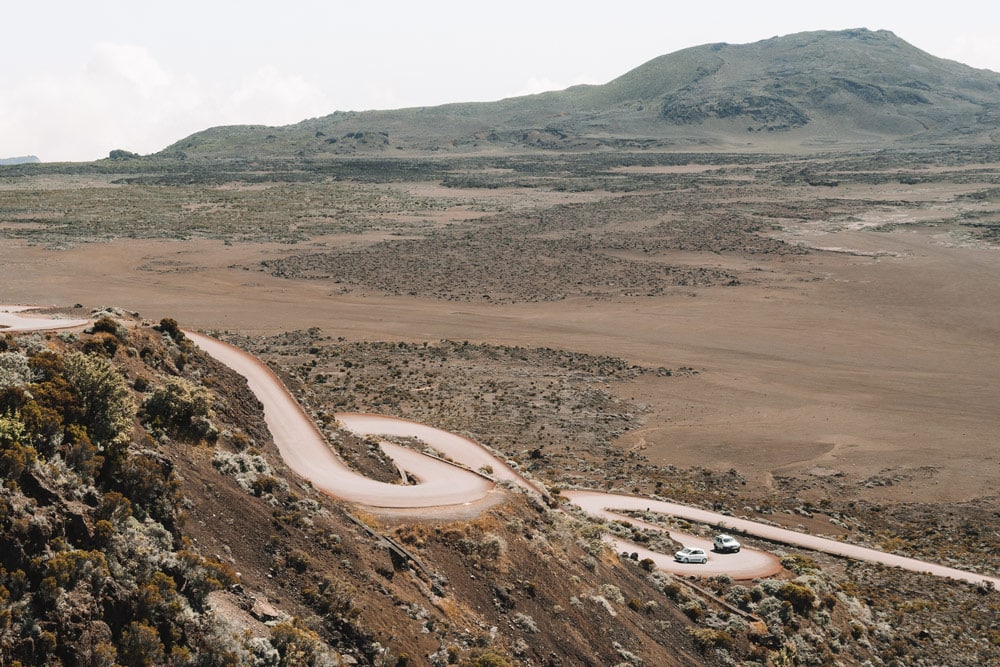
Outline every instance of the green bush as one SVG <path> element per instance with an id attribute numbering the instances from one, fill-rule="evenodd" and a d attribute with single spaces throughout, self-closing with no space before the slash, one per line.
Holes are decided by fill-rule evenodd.
<path id="1" fill-rule="evenodd" d="M 120 657 L 122 664 L 128 667 L 144 667 L 165 664 L 165 658 L 164 647 L 155 628 L 145 623 L 132 622 L 122 634 L 122 639 L 120 649 Z"/>
<path id="2" fill-rule="evenodd" d="M 491 651 L 487 651 L 461 663 L 459 667 L 511 667 L 511 663 L 504 657 Z"/>
<path id="3" fill-rule="evenodd" d="M 292 622 L 282 622 L 272 627 L 270 639 L 272 645 L 278 650 L 280 657 L 279 665 L 288 667 L 304 665 L 327 664 L 319 661 L 326 657 L 327 652 L 319 636 L 313 631 L 303 626 L 297 620 Z"/>
<path id="4" fill-rule="evenodd" d="M 163 318 L 160 322 L 156 329 L 165 334 L 178 343 L 184 339 L 184 334 L 180 329 L 177 321 L 172 318 Z"/>
<path id="5" fill-rule="evenodd" d="M 101 332 L 95 334 L 92 338 L 84 343 L 83 348 L 84 353 L 90 355 L 100 355 L 110 358 L 114 356 L 120 344 L 119 339 L 111 334 Z"/>
<path id="6" fill-rule="evenodd" d="M 811 589 L 804 585 L 793 582 L 787 582 L 776 591 L 775 596 L 790 603 L 795 612 L 801 615 L 807 614 L 813 609 L 815 602 L 815 597 Z"/>
<path id="7" fill-rule="evenodd" d="M 205 388 L 180 377 L 174 377 L 168 379 L 163 385 L 156 387 L 144 401 L 142 412 L 144 421 L 149 428 L 164 431 L 176 437 L 199 440 L 205 439 L 214 440 L 217 436 L 217 430 L 211 421 L 214 416 L 212 409 L 213 395 Z"/>
<path id="8" fill-rule="evenodd" d="M 688 631 L 699 651 L 704 652 L 713 648 L 728 650 L 732 648 L 734 640 L 730 634 L 723 630 L 708 628 L 689 628 Z"/>
<path id="9" fill-rule="evenodd" d="M 122 374 L 107 360 L 100 357 L 70 351 L 63 359 L 66 379 L 77 393 L 83 408 L 83 424 L 93 442 L 104 449 L 123 445 L 130 437 L 136 410 L 132 395 Z"/>
<path id="10" fill-rule="evenodd" d="M 23 386 L 32 380 L 33 374 L 27 357 L 23 354 L 19 352 L 0 352 L 0 388 Z"/>
<path id="11" fill-rule="evenodd" d="M 95 334 L 101 332 L 113 335 L 121 342 L 127 341 L 128 335 L 127 329 L 109 316 L 101 316 L 92 326 L 92 330 Z"/>

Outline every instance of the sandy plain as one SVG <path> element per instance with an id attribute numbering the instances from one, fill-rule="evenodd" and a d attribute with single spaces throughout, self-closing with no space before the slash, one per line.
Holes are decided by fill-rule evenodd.
<path id="1" fill-rule="evenodd" d="M 446 339 L 561 349 L 618 356 L 641 366 L 693 367 L 699 374 L 669 383 L 646 375 L 616 390 L 649 407 L 642 427 L 620 438 L 619 447 L 639 451 L 654 463 L 739 470 L 752 484 L 767 488 L 778 475 L 820 480 L 835 475 L 851 479 L 892 478 L 894 483 L 864 486 L 858 495 L 874 501 L 957 501 L 996 494 L 1000 488 L 998 397 L 1000 390 L 1000 249 L 966 240 L 953 229 L 921 223 L 940 217 L 955 192 L 927 189 L 919 206 L 886 208 L 876 202 L 846 225 L 819 220 L 789 220 L 776 235 L 817 249 L 806 255 L 745 255 L 686 251 L 673 253 L 671 261 L 753 274 L 754 282 L 736 287 L 683 287 L 658 296 L 599 299 L 572 296 L 557 302 L 499 304 L 383 294 L 371 289 L 342 290 L 328 282 L 280 277 L 247 268 L 267 259 L 358 241 L 347 237 L 315 237 L 301 244 L 126 239 L 54 249 L 6 238 L 0 247 L 0 302 L 123 307 L 151 319 L 174 317 L 186 328 L 264 334 L 316 327 L 349 340 L 430 341 Z M 893 196 L 858 186 L 851 196 L 861 199 Z M 872 231 L 887 222 L 897 225 L 891 230 Z"/>

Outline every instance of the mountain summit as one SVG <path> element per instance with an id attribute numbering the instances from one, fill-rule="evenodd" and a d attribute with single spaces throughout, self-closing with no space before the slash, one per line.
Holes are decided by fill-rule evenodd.
<path id="1" fill-rule="evenodd" d="M 341 112 L 279 128 L 248 126 L 212 128 L 174 144 L 165 151 L 208 156 L 314 156 L 432 150 L 469 151 L 530 148 L 584 150 L 602 147 L 731 149 L 748 146 L 758 150 L 804 147 L 873 147 L 994 142 L 1000 139 L 1000 74 L 929 55 L 887 31 L 853 30 L 798 33 L 749 44 L 711 44 L 689 48 L 653 59 L 604 85 L 575 86 L 565 90 L 484 103 L 469 103 L 387 111 Z"/>

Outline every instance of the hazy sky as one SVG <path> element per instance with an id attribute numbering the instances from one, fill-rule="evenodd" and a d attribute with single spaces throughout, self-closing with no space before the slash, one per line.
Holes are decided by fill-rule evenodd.
<path id="1" fill-rule="evenodd" d="M 340 110 L 386 109 L 464 101 L 486 101 L 584 83 L 604 83 L 654 57 L 694 45 L 715 42 L 743 43 L 806 30 L 855 28 L 888 29 L 924 51 L 977 67 L 1000 71 L 1000 3 L 958 0 L 944 3 L 839 0 L 831 2 L 630 1 L 564 2 L 509 0 L 486 4 L 472 1 L 286 0 L 279 2 L 214 0 L 154 2 L 127 0 L 3 0 L 0 34 L 5 52 L 0 77 L 0 158 L 32 154 L 46 161 L 97 159 L 116 147 L 150 154 L 198 130 L 221 124 L 286 124 Z"/>

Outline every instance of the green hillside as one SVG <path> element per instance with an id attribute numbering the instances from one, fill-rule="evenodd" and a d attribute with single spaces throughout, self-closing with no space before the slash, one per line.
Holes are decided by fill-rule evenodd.
<path id="1" fill-rule="evenodd" d="M 469 103 L 385 111 L 339 112 L 284 127 L 240 126 L 212 128 L 178 141 L 163 152 L 190 156 L 239 158 L 398 154 L 413 151 L 473 152 L 532 149 L 588 150 L 602 147 L 700 149 L 827 147 L 859 148 L 937 143 L 962 144 L 993 142 L 1000 136 L 1000 73 L 979 70 L 925 53 L 887 31 L 859 30 L 806 32 L 743 45 L 713 44 L 695 47 L 658 57 L 603 85 L 585 86 L 485 103 Z"/>

